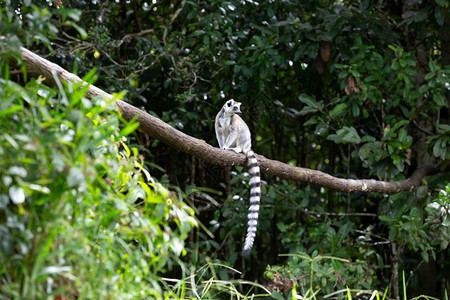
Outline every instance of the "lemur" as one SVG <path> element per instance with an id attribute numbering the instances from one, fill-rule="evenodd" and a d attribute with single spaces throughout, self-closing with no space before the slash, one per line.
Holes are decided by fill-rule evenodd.
<path id="1" fill-rule="evenodd" d="M 257 229 L 257 225 L 259 212 L 261 193 L 260 169 L 255 155 L 251 148 L 251 135 L 248 126 L 238 114 L 241 114 L 240 105 L 242 104 L 231 99 L 226 102 L 215 118 L 215 130 L 220 149 L 231 150 L 237 153 L 243 153 L 247 156 L 248 166 L 248 171 L 250 175 L 250 204 L 248 216 L 248 228 L 242 252 L 243 256 L 248 256 L 253 245 Z"/>

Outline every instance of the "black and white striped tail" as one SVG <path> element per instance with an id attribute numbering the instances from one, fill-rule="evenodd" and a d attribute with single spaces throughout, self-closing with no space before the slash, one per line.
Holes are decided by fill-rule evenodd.
<path id="1" fill-rule="evenodd" d="M 250 175 L 250 179 L 249 183 L 250 187 L 250 203 L 248 217 L 248 227 L 243 249 L 242 252 L 243 256 L 248 256 L 254 243 L 257 227 L 259 212 L 261 192 L 260 169 L 255 155 L 253 151 L 249 150 L 246 154 L 248 163 L 248 171 Z"/>

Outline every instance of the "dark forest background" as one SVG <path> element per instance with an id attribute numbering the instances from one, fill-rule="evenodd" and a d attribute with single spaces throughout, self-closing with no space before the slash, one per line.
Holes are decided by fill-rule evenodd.
<path id="1" fill-rule="evenodd" d="M 449 293 L 450 183 L 448 170 L 450 135 L 449 97 L 450 83 L 450 12 L 447 0 L 273 1 L 17 1 L 1 2 L 0 51 L 2 105 L 0 109 L 0 175 L 0 233 L 3 237 L 0 250 L 0 299 L 46 295 L 88 298 L 162 295 L 179 298 L 199 296 L 209 298 L 271 293 L 278 300 L 293 294 L 320 299 L 337 291 L 332 297 L 344 299 L 346 289 L 387 291 L 390 298 L 402 297 L 404 287 L 409 299 L 424 294 L 441 299 Z M 253 150 L 260 155 L 292 165 L 321 171 L 340 178 L 398 181 L 409 177 L 419 166 L 441 163 L 441 172 L 424 180 L 416 190 L 391 194 L 334 191 L 304 182 L 293 182 L 262 174 L 263 194 L 256 243 L 249 260 L 240 255 L 245 233 L 249 194 L 248 175 L 244 167 L 222 168 L 178 151 L 135 129 L 100 100 L 88 101 L 67 83 L 52 88 L 29 76 L 20 61 L 20 45 L 56 63 L 110 93 L 126 90 L 123 100 L 146 111 L 185 133 L 215 146 L 214 119 L 224 102 L 232 98 L 242 103 L 243 117 L 251 129 Z M 212 288 L 204 283 L 214 277 Z"/>

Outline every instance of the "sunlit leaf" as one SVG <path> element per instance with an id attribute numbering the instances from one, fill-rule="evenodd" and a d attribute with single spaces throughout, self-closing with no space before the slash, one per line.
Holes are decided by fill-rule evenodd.
<path id="1" fill-rule="evenodd" d="M 71 167 L 68 174 L 67 179 L 68 186 L 72 188 L 72 187 L 76 187 L 84 184 L 85 180 L 85 176 L 81 169 L 80 169 L 76 167 Z"/>
<path id="2" fill-rule="evenodd" d="M 20 204 L 24 203 L 25 199 L 25 193 L 22 187 L 16 186 L 11 186 L 9 189 L 9 195 L 11 199 L 14 204 Z"/>
<path id="3" fill-rule="evenodd" d="M 136 122 L 134 123 L 129 123 L 121 130 L 120 135 L 121 136 L 127 136 L 136 130 L 140 125 L 140 123 Z"/>

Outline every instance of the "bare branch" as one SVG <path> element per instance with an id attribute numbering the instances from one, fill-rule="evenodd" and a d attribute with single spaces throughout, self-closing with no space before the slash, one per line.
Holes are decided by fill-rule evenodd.
<path id="1" fill-rule="evenodd" d="M 125 41 L 134 37 L 136 37 L 146 35 L 154 32 L 154 29 L 148 29 L 135 33 L 125 35 L 119 42 L 119 46 L 120 45 Z"/>
<path id="2" fill-rule="evenodd" d="M 404 191 L 412 191 L 418 187 L 425 176 L 439 173 L 439 165 L 429 165 L 423 166 L 415 171 L 410 178 L 396 182 L 379 181 L 371 179 L 363 179 L 359 180 L 338 178 L 319 171 L 293 166 L 257 155 L 260 166 L 261 172 L 270 175 L 291 180 L 316 184 L 334 190 L 346 192 L 376 192 L 389 194 Z M 194 156 L 209 163 L 224 166 L 234 166 L 238 165 L 245 166 L 246 162 L 245 155 L 219 149 L 210 145 L 203 141 L 187 135 L 155 117 L 119 99 L 116 103 L 125 119 L 130 120 L 135 116 L 139 115 L 137 120 L 140 124 L 140 130 L 157 139 L 171 147 Z M 22 57 L 29 73 L 35 76 L 41 75 L 47 78 L 49 82 L 54 84 L 53 73 L 63 81 L 81 82 L 80 78 L 57 65 L 37 55 L 26 49 L 22 48 Z M 90 96 L 103 96 L 112 100 L 112 95 L 96 87 L 91 85 L 86 93 Z"/>

